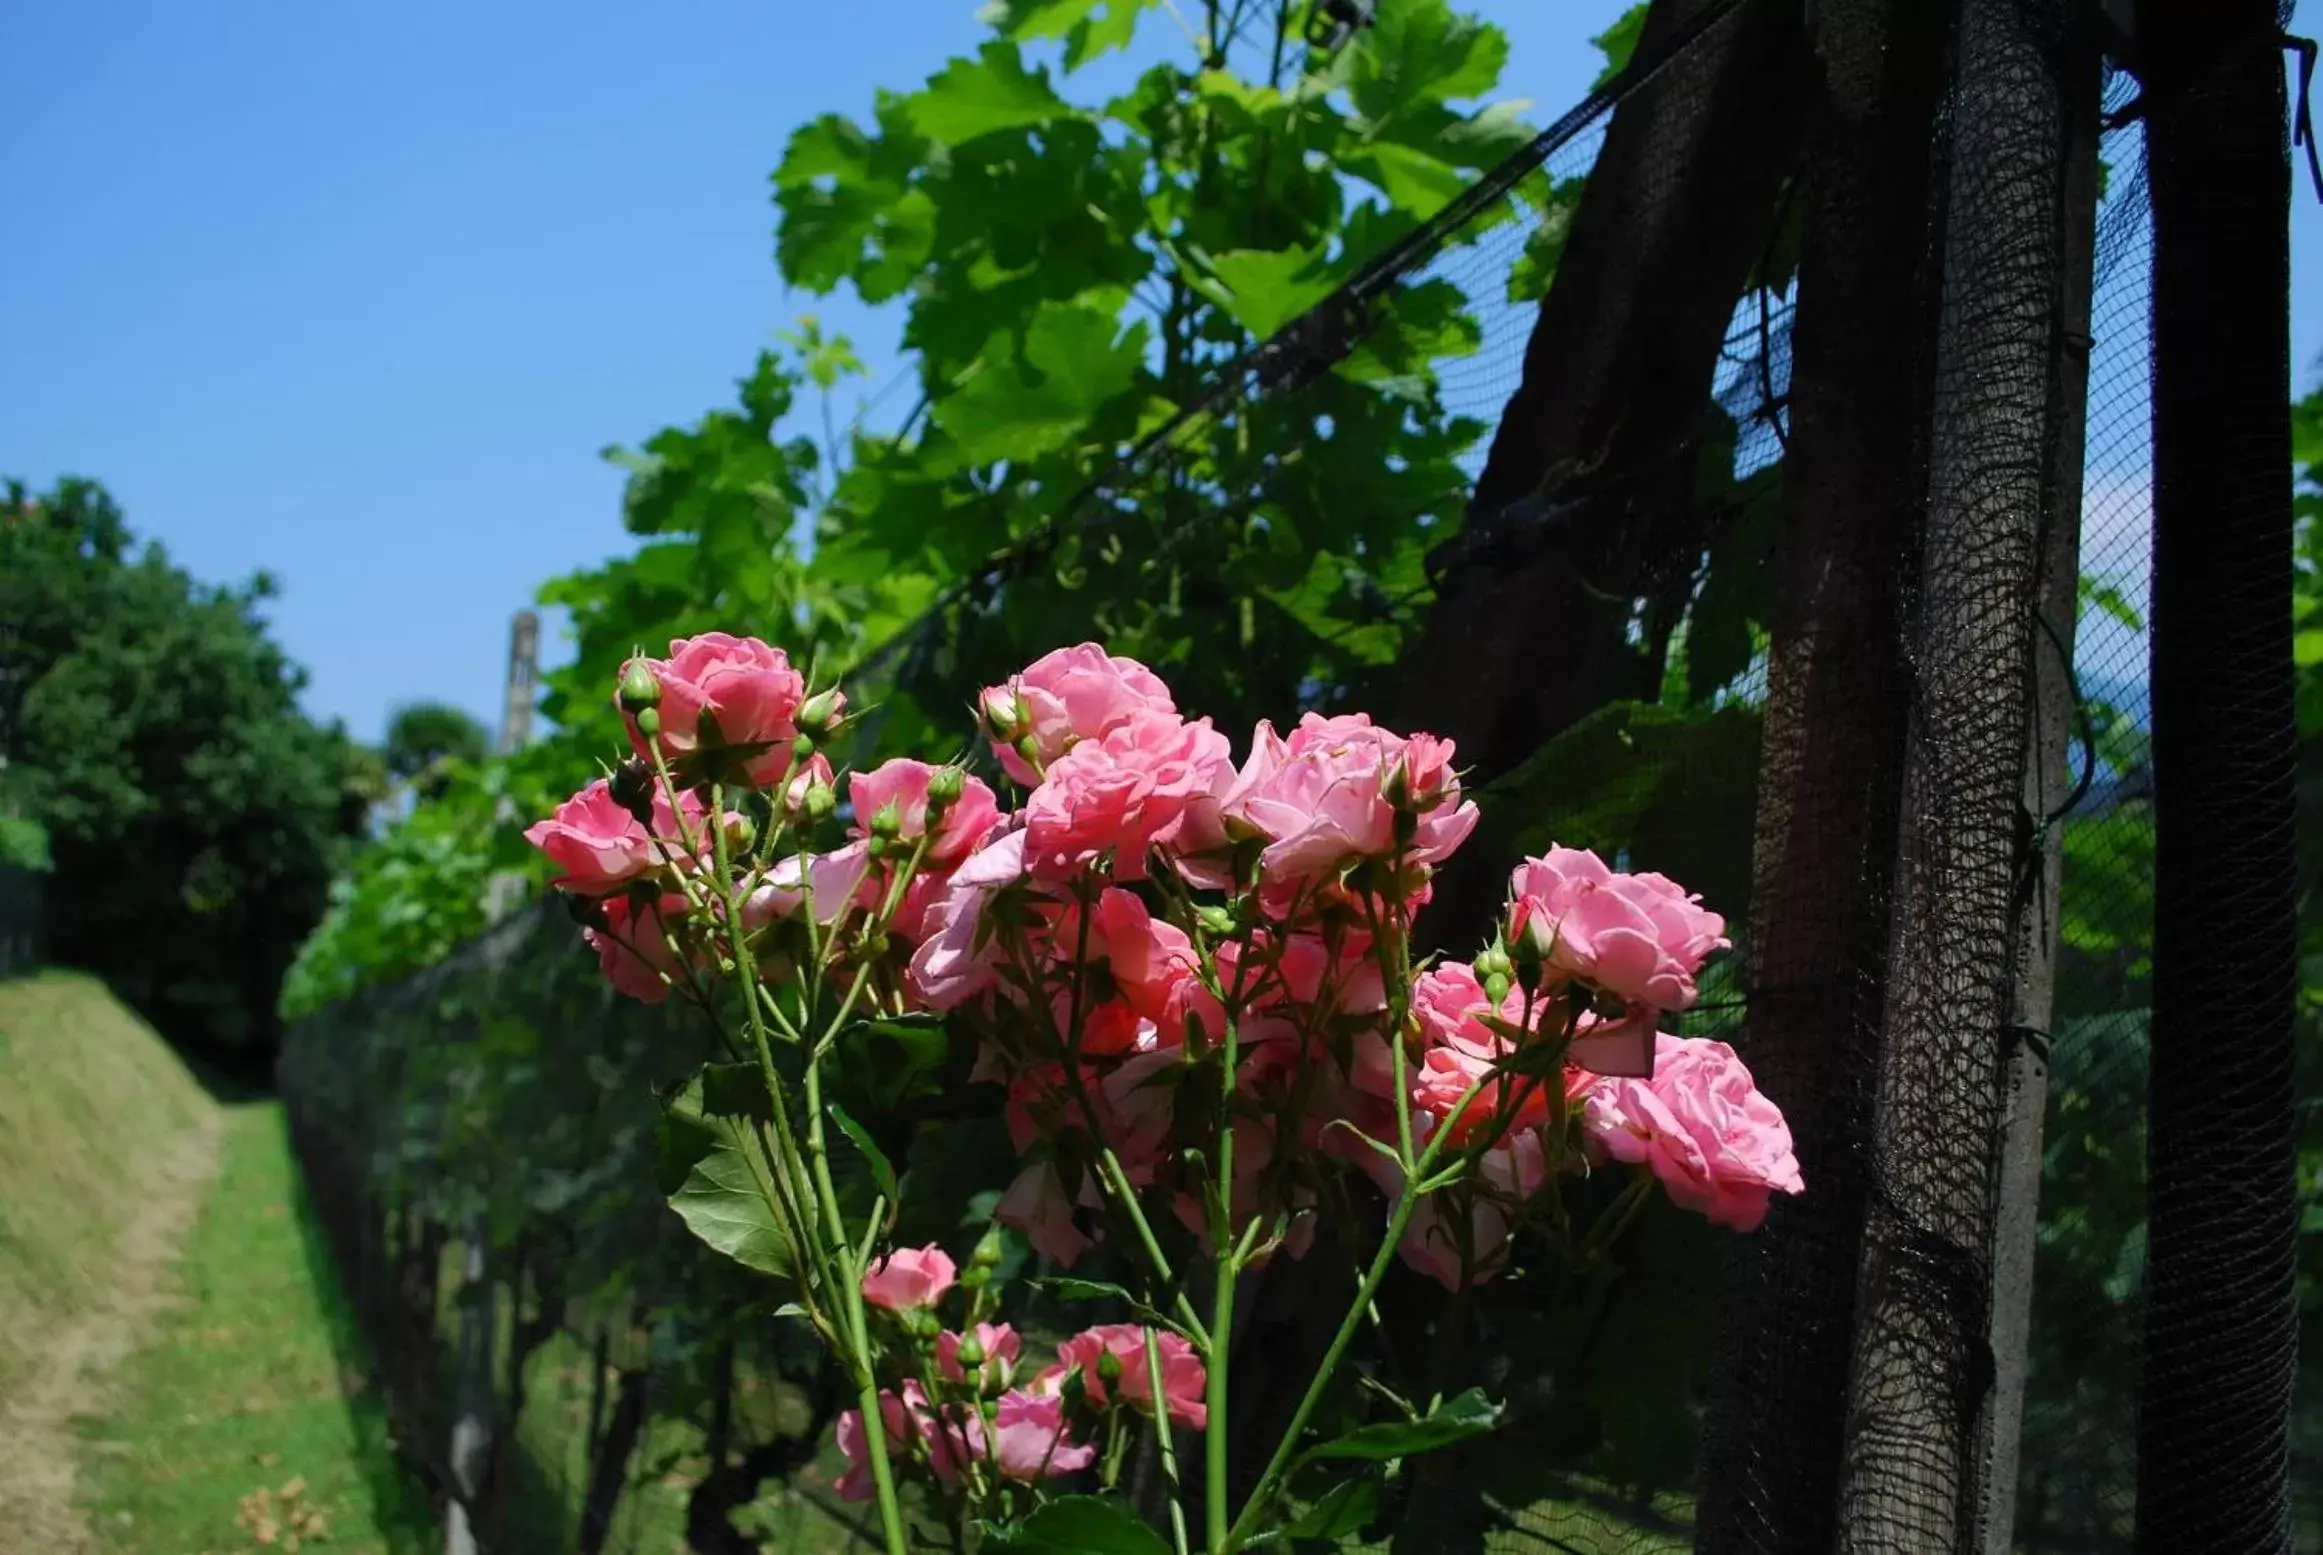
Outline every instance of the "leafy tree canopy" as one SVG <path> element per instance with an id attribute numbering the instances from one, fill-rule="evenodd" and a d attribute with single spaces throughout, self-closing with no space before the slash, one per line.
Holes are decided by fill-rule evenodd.
<path id="1" fill-rule="evenodd" d="M 45 831 L 54 871 L 45 894 L 45 943 L 54 958 L 94 968 L 176 1035 L 232 1046 L 260 1039 L 271 1030 L 277 985 L 298 944 L 320 914 L 331 870 L 362 811 L 347 785 L 351 746 L 340 729 L 311 723 L 296 706 L 303 676 L 268 636 L 257 611 L 276 587 L 264 573 L 237 587 L 201 584 L 176 567 L 157 544 L 138 549 L 114 501 L 95 483 L 68 479 L 38 498 L 13 481 L 0 499 L 0 728 L 0 805 Z"/>
<path id="2" fill-rule="evenodd" d="M 482 724 L 464 710 L 440 702 L 424 701 L 399 706 L 391 715 L 380 755 L 387 776 L 410 785 L 421 798 L 432 797 L 445 784 L 448 766 L 454 762 L 479 764 L 489 752 L 490 736 Z"/>

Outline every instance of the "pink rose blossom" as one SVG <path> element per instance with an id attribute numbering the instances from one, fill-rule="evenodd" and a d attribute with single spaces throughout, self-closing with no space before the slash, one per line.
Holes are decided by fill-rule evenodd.
<path id="1" fill-rule="evenodd" d="M 980 1422 L 970 1414 L 953 1421 L 941 1419 L 917 1380 L 905 1380 L 899 1392 L 883 1391 L 880 1395 L 881 1421 L 891 1464 L 903 1458 L 911 1442 L 925 1443 L 930 1470 L 946 1488 L 956 1483 L 967 1459 L 984 1455 Z M 849 1467 L 834 1481 L 834 1489 L 843 1501 L 867 1501 L 875 1491 L 869 1465 L 867 1436 L 859 1409 L 846 1410 L 838 1419 L 835 1440 Z"/>
<path id="2" fill-rule="evenodd" d="M 1021 1339 L 1010 1324 L 977 1323 L 971 1332 L 985 1356 L 977 1372 L 982 1381 L 1006 1386 L 1021 1355 Z M 968 1335 L 946 1330 L 938 1335 L 936 1353 L 939 1373 L 952 1382 L 966 1382 L 969 1377 L 958 1357 L 962 1342 Z"/>
<path id="3" fill-rule="evenodd" d="M 651 832 L 611 797 L 609 782 L 599 778 L 560 805 L 550 818 L 536 823 L 524 832 L 525 840 L 543 851 L 564 873 L 552 883 L 571 891 L 596 897 L 609 894 L 664 866 L 663 849 L 656 839 L 667 843 L 670 855 L 683 857 L 682 830 L 658 784 L 653 800 L 654 825 Z M 680 809 L 687 827 L 700 827 L 702 803 L 691 793 L 680 794 Z"/>
<path id="4" fill-rule="evenodd" d="M 1094 1242 L 1077 1224 L 1075 1200 L 1068 1197 L 1054 1162 L 1036 1161 L 1022 1168 L 993 1211 L 997 1220 L 1023 1233 L 1036 1251 L 1060 1266 L 1070 1267 Z M 1077 1207 L 1091 1210 L 1102 1209 L 1103 1200 L 1094 1180 L 1084 1176 Z"/>
<path id="5" fill-rule="evenodd" d="M 904 1311 L 931 1306 L 955 1285 L 957 1271 L 954 1262 L 938 1245 L 915 1249 L 897 1249 L 871 1266 L 861 1279 L 864 1300 L 891 1311 Z"/>
<path id="6" fill-rule="evenodd" d="M 1514 1105 L 1506 1126 L 1527 1130 L 1548 1121 L 1552 1084 L 1559 1084 L 1568 1102 L 1588 1091 L 1591 1075 L 1568 1067 L 1557 1082 L 1495 1072 L 1515 1047 L 1506 1035 L 1484 1023 L 1489 1014 L 1517 1027 L 1525 1013 L 1522 997 L 1512 991 L 1495 1010 L 1469 963 L 1444 961 L 1426 970 L 1414 983 L 1412 1009 L 1420 1031 L 1420 1049 L 1406 1065 L 1411 1104 L 1434 1119 L 1446 1119 L 1471 1087 L 1483 1082 L 1483 1088 L 1461 1116 L 1456 1137 L 1464 1142 L 1495 1119 L 1499 1108 Z M 1352 1081 L 1361 1089 L 1385 1099 L 1393 1090 L 1392 1055 L 1381 1038 L 1359 1044 Z"/>
<path id="7" fill-rule="evenodd" d="M 899 820 L 898 841 L 908 846 L 927 834 L 929 780 L 939 768 L 909 758 L 895 758 L 868 772 L 856 772 L 850 776 L 850 795 L 855 817 L 851 836 L 868 837 L 871 819 L 890 803 L 896 806 Z M 936 864 L 951 864 L 966 856 L 985 835 L 998 817 L 998 805 L 990 788 L 979 779 L 963 773 L 963 792 L 943 814 L 926 856 Z"/>
<path id="8" fill-rule="evenodd" d="M 793 916 L 811 892 L 817 922 L 827 925 L 835 922 L 852 907 L 872 907 L 878 884 L 864 842 L 851 842 L 829 853 L 777 858 L 749 889 L 743 904 L 742 921 L 745 931 L 753 934 L 771 922 Z"/>
<path id="9" fill-rule="evenodd" d="M 1149 714 L 1174 715 L 1176 708 L 1166 684 L 1137 660 L 1110 655 L 1095 643 L 1085 643 L 1048 653 L 1004 685 L 986 689 L 979 701 L 989 723 L 997 723 L 1009 738 L 994 740 L 994 752 L 1010 777 L 1028 789 L 1042 781 L 1042 774 L 1015 749 L 1015 741 L 1030 736 L 1039 766 L 1045 770 L 1077 742 L 1098 739 L 1135 718 Z"/>
<path id="10" fill-rule="evenodd" d="M 1228 760 L 1228 742 L 1204 719 L 1188 723 L 1171 714 L 1149 713 L 1115 727 L 1100 739 L 1082 740 L 1054 762 L 1025 804 L 1028 867 L 1048 879 L 1070 875 L 1109 852 L 1116 877 L 1125 880 L 1142 879 L 1150 846 L 1170 839 L 1190 804 L 1210 792 Z"/>
<path id="11" fill-rule="evenodd" d="M 641 659 L 660 686 L 658 747 L 673 766 L 689 763 L 696 756 L 720 751 L 732 753 L 739 760 L 741 776 L 762 787 L 780 784 L 792 761 L 791 745 L 798 732 L 793 719 L 805 696 L 805 683 L 782 651 L 758 640 L 714 632 L 672 642 L 668 660 Z M 628 718 L 632 742 L 641 757 L 650 754 L 652 748 Z"/>
<path id="12" fill-rule="evenodd" d="M 1151 1185 L 1166 1154 L 1179 1088 L 1187 1072 L 1183 1048 L 1173 1045 L 1127 1058 L 1107 1073 L 1099 1084 L 1096 1098 L 1102 1108 L 1107 1143 L 1113 1147 L 1132 1183 L 1140 1187 Z"/>
<path id="13" fill-rule="evenodd" d="M 1047 1393 L 1059 1389 L 1068 1370 L 1079 1367 L 1089 1399 L 1102 1409 L 1112 1402 L 1098 1369 L 1099 1356 L 1109 1352 L 1121 1366 L 1119 1385 L 1122 1400 L 1151 1415 L 1153 1402 L 1146 1330 L 1137 1324 L 1097 1325 L 1065 1341 L 1058 1349 L 1056 1363 L 1041 1373 L 1034 1386 Z M 1185 1338 L 1167 1330 L 1155 1330 L 1152 1337 L 1158 1343 L 1167 1415 L 1173 1422 L 1199 1430 L 1206 1423 L 1205 1368 Z"/>
<path id="14" fill-rule="evenodd" d="M 1526 860 L 1512 873 L 1508 939 L 1513 948 L 1529 937 L 1546 951 L 1552 970 L 1630 1003 L 1663 1012 L 1689 1009 L 1696 997 L 1696 974 L 1709 954 L 1727 947 L 1722 916 L 1699 907 L 1697 899 L 1662 875 L 1614 873 L 1593 851 L 1552 847 L 1545 856 Z"/>
<path id="15" fill-rule="evenodd" d="M 1075 1443 L 1068 1437 L 1061 1396 L 1013 1389 L 999 1397 L 994 1407 L 995 1460 L 1003 1476 L 1023 1484 L 1080 1471 L 1095 1461 L 1095 1446 Z"/>
<path id="16" fill-rule="evenodd" d="M 1677 1204 L 1699 1212 L 1714 1223 L 1749 1232 L 1764 1220 L 1773 1192 L 1798 1193 L 1804 1188 L 1786 1120 L 1774 1103 L 1758 1091 L 1746 1067 L 1727 1044 L 1711 1040 L 1691 1040 L 1663 1034 L 1657 1040 L 1653 1078 L 1609 1080 L 1593 1093 L 1583 1113 L 1588 1134 L 1615 1160 L 1647 1164 Z"/>
<path id="17" fill-rule="evenodd" d="M 584 941 L 598 953 L 602 972 L 617 992 L 648 1004 L 663 1002 L 671 988 L 664 978 L 683 978 L 683 964 L 671 950 L 667 930 L 683 921 L 687 908 L 684 896 L 674 892 L 662 895 L 656 904 L 637 911 L 626 897 L 609 897 L 603 904 L 606 928 L 584 930 Z"/>
<path id="18" fill-rule="evenodd" d="M 1466 1194 L 1469 1200 L 1465 1260 L 1456 1224 L 1449 1216 L 1458 1190 L 1440 1190 L 1423 1198 L 1415 1208 L 1398 1249 L 1403 1262 L 1452 1290 L 1494 1278 L 1503 1265 L 1516 1209 L 1540 1190 L 1547 1180 L 1547 1162 L 1539 1130 L 1514 1131 L 1479 1158 L 1477 1186 Z M 1333 1147 L 1360 1168 L 1391 1199 L 1401 1192 L 1403 1180 L 1396 1163 L 1363 1145 Z M 1432 1130 L 1434 1118 L 1415 1118 L 1415 1142 L 1424 1141 Z"/>
<path id="19" fill-rule="evenodd" d="M 1239 771 L 1221 779 L 1205 802 L 1193 808 L 1178 842 L 1190 878 L 1213 887 L 1227 886 L 1217 859 L 1238 835 L 1265 839 L 1260 866 L 1278 891 L 1334 882 L 1348 867 L 1364 860 L 1397 857 L 1397 799 L 1412 818 L 1412 835 L 1399 851 L 1405 863 L 1431 867 L 1449 856 L 1473 830 L 1478 815 L 1473 804 L 1461 801 L 1457 777 L 1450 771 L 1451 744 L 1427 735 L 1418 747 L 1357 714 L 1326 718 L 1310 712 L 1286 741 L 1266 722 L 1254 732 L 1250 756 Z"/>
<path id="20" fill-rule="evenodd" d="M 1084 927 L 1081 909 L 1068 905 L 1045 935 L 1052 966 L 1049 976 L 1050 1002 L 1059 1030 L 1085 1054 L 1105 1055 L 1182 1042 L 1182 1028 L 1162 1034 L 1159 1022 L 1173 1011 L 1174 997 L 1196 974 L 1196 958 L 1189 938 L 1174 925 L 1153 917 L 1141 899 L 1127 890 L 1106 888 Z M 1065 1029 L 1076 1017 L 1081 1024 L 1078 1033 Z M 1075 975 L 1076 954 L 1082 970 Z"/>
<path id="21" fill-rule="evenodd" d="M 958 1008 L 995 986 L 997 947 L 992 937 L 983 933 L 983 912 L 992 894 L 1012 884 L 1023 875 L 1025 832 L 1013 829 L 995 836 L 954 870 L 942 898 L 932 906 L 918 929 L 923 936 L 909 963 L 906 982 L 914 999 L 927 1009 L 941 1012 Z"/>

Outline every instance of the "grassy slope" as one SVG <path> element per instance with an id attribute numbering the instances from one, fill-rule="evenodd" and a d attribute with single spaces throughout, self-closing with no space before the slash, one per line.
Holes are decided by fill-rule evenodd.
<path id="1" fill-rule="evenodd" d="M 289 1535 L 319 1512 L 331 1551 L 415 1555 L 433 1544 L 427 1508 L 390 1456 L 383 1412 L 366 1390 L 361 1347 L 318 1227 L 313 1223 L 279 1106 L 262 1102 L 228 1108 L 219 1181 L 178 1271 L 184 1299 L 125 1371 L 119 1412 L 97 1429 L 84 1490 L 102 1541 L 113 1551 L 164 1554 L 294 1548 Z M 260 1516 L 271 1520 L 275 1541 L 261 1540 Z"/>
<path id="2" fill-rule="evenodd" d="M 127 1141 L 150 1158 L 200 1120 L 211 1105 L 201 1086 L 157 1037 L 90 978 L 54 971 L 0 985 L 0 1397 L 57 1325 L 88 1308 L 110 1279 L 114 1248 L 137 1194 L 139 1174 L 119 1158 Z"/>

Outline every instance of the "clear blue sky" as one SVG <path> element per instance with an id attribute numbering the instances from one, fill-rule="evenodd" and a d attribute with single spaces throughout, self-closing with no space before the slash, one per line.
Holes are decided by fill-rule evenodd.
<path id="1" fill-rule="evenodd" d="M 769 0 L 368 5 L 244 0 L 14 0 L 0 10 L 0 424 L 0 469 L 42 484 L 66 472 L 106 481 L 136 527 L 205 578 L 272 570 L 287 590 L 271 611 L 279 636 L 312 673 L 308 708 L 374 738 L 396 702 L 441 697 L 494 719 L 507 619 L 543 578 L 627 548 L 616 514 L 620 480 L 596 452 L 723 403 L 757 347 L 806 307 L 856 337 L 880 382 L 893 372 L 895 322 L 839 300 L 786 297 L 772 264 L 767 177 L 792 126 L 824 111 L 864 112 L 876 87 L 910 87 L 982 36 L 972 0 L 872 0 L 847 7 Z M 1545 120 L 1584 90 L 1600 62 L 1585 42 L 1623 8 L 1622 0 L 1471 0 L 1513 38 L 1505 88 Z M 2303 380 L 2323 343 L 2323 226 L 2303 193 L 2294 343 Z M 2302 0 L 2310 30 L 2323 0 Z"/>

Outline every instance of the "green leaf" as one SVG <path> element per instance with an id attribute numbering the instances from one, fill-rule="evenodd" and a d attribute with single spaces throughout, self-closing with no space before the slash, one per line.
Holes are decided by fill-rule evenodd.
<path id="1" fill-rule="evenodd" d="M 976 60 L 954 59 L 930 80 L 926 88 L 907 100 L 912 125 L 922 135 L 941 144 L 956 145 L 998 131 L 1041 124 L 1072 111 L 1050 86 L 1046 69 L 1026 72 L 1019 49 L 1012 43 L 997 41 L 985 43 Z"/>
<path id="2" fill-rule="evenodd" d="M 717 1118 L 738 1118 L 766 1122 L 772 1122 L 772 1101 L 764 1074 L 755 1063 L 713 1063 L 705 1066 L 700 1075 L 700 1110 L 705 1116 Z"/>
<path id="3" fill-rule="evenodd" d="M 1369 1524 L 1379 1508 L 1380 1486 L 1371 1478 L 1349 1478 L 1337 1484 L 1305 1508 L 1281 1530 L 1287 1539 L 1336 1541 L 1356 1534 Z"/>
<path id="4" fill-rule="evenodd" d="M 1470 1389 L 1441 1404 L 1435 1411 L 1417 1421 L 1394 1421 L 1365 1426 L 1335 1440 L 1309 1449 L 1300 1457 L 1302 1463 L 1331 1459 L 1394 1460 L 1430 1451 L 1494 1430 L 1502 1413 L 1501 1406 L 1488 1400 L 1480 1389 Z"/>
<path id="5" fill-rule="evenodd" d="M 1590 40 L 1607 61 L 1593 83 L 1593 88 L 1606 85 L 1626 69 L 1640 40 L 1649 6 L 1642 0 L 1621 14 L 1603 33 Z"/>
<path id="6" fill-rule="evenodd" d="M 887 1156 L 873 1140 L 869 1133 L 835 1102 L 827 1108 L 831 1118 L 865 1158 L 877 1186 L 892 1208 L 900 1202 L 896 1173 Z"/>
<path id="7" fill-rule="evenodd" d="M 976 12 L 977 19 L 1007 38 L 1016 41 L 1065 37 L 1100 6 L 1102 0 L 991 0 Z"/>
<path id="8" fill-rule="evenodd" d="M 1092 1496 L 1066 1496 L 1047 1502 L 1025 1519 L 1007 1525 L 987 1524 L 984 1550 L 1014 1552 L 1018 1555 L 1168 1555 L 1169 1545 L 1120 1501 Z"/>
<path id="9" fill-rule="evenodd" d="M 1539 210 L 1520 257 L 1511 268 L 1506 287 L 1506 298 L 1512 303 L 1536 301 L 1548 294 L 1561 260 L 1585 180 L 1580 178 L 1564 178 L 1547 183 L 1544 189 L 1527 188 L 1527 193 Z"/>
<path id="10" fill-rule="evenodd" d="M 672 1108 L 661 1120 L 656 1138 L 656 1179 L 663 1197 L 668 1198 L 680 1191 L 695 1166 L 719 1145 L 721 1135 L 719 1130 L 703 1121 L 698 1114 L 686 1115 Z"/>
<path id="11" fill-rule="evenodd" d="M 1347 155 L 1342 162 L 1347 171 L 1376 186 L 1396 206 L 1425 217 L 1433 214 L 1466 189 L 1470 176 L 1459 167 L 1446 162 L 1430 152 L 1387 141 L 1378 141 Z"/>
<path id="12" fill-rule="evenodd" d="M 770 1185 L 761 1177 L 756 1158 L 738 1144 L 736 1135 L 726 1125 L 718 1125 L 723 1132 L 715 1144 L 692 1166 L 678 1190 L 669 1197 L 670 1206 L 705 1244 L 748 1268 L 784 1277 L 792 1272 L 788 1249 L 777 1227 L 769 1202 Z"/>
<path id="13" fill-rule="evenodd" d="M 1729 906 L 1749 899 L 1751 819 L 1755 810 L 1761 720 L 1755 708 L 1731 703 L 1711 710 L 1620 701 L 1601 708 L 1564 730 L 1492 786 L 1485 798 L 1487 823 L 1509 816 L 1511 854 L 1537 854 L 1554 844 L 1630 854 L 1632 868 L 1657 870 L 1687 882 L 1714 905 Z"/>
<path id="14" fill-rule="evenodd" d="M 1357 47 L 1349 87 L 1358 114 L 1375 122 L 1430 105 L 1480 96 L 1495 87 L 1508 56 L 1508 41 L 1500 29 L 1454 12 L 1446 0 L 1407 0 L 1379 8 L 1376 22 Z"/>
<path id="15" fill-rule="evenodd" d="M 1099 408 L 1134 385 L 1144 358 L 1147 333 L 1143 321 L 1121 333 L 1114 314 L 1088 304 L 1043 302 L 1025 326 L 1019 358 L 1015 362 L 988 353 L 969 378 L 934 407 L 932 418 L 957 441 L 959 458 L 970 464 L 1028 460 L 1061 448 L 1085 433 Z"/>
<path id="16" fill-rule="evenodd" d="M 2133 632 L 2141 631 L 2145 628 L 2141 615 L 2119 588 L 2110 583 L 2083 573 L 2078 580 L 2078 604 L 2083 614 L 2094 610 Z"/>
<path id="17" fill-rule="evenodd" d="M 950 1039 L 940 1018 L 923 1014 L 862 1021 L 849 1027 L 838 1039 L 837 1054 L 843 1088 L 870 1114 L 889 1112 L 911 1099 L 941 1091 L 940 1074 L 950 1054 Z"/>
<path id="18" fill-rule="evenodd" d="M 1235 250 L 1210 256 L 1208 267 L 1220 286 L 1204 290 L 1255 336 L 1264 339 L 1332 293 L 1337 281 L 1322 268 L 1319 254 L 1313 249 L 1296 248 L 1276 251 L 1249 249 Z"/>
<path id="19" fill-rule="evenodd" d="M 1073 28 L 1067 42 L 1064 63 L 1066 71 L 1077 70 L 1088 61 L 1129 45 L 1134 35 L 1140 14 L 1153 0 L 1107 0 L 1103 12 L 1086 18 Z"/>
<path id="20" fill-rule="evenodd" d="M 1060 38 L 1067 39 L 1064 64 L 1068 72 L 1107 52 L 1129 45 L 1141 12 L 1152 0 L 993 0 L 979 11 L 977 16 L 1010 40 Z"/>
<path id="21" fill-rule="evenodd" d="M 1740 489 L 1748 492 L 1737 515 L 1719 531 L 1712 544 L 1708 571 L 1687 618 L 1686 683 L 1690 699 L 1705 704 L 1747 670 L 1753 657 L 1752 626 L 1769 627 L 1774 607 L 1774 553 L 1780 540 L 1783 509 L 1776 480 L 1769 471 L 1764 479 L 1755 475 Z M 1731 452 L 1724 452 L 1725 468 L 1731 470 Z"/>
<path id="22" fill-rule="evenodd" d="M 1124 1287 L 1113 1283 L 1073 1277 L 1052 1277 L 1033 1281 L 1037 1286 L 1065 1302 L 1082 1302 L 1106 1300 L 1118 1300 L 1137 1305 L 1137 1298 Z"/>

